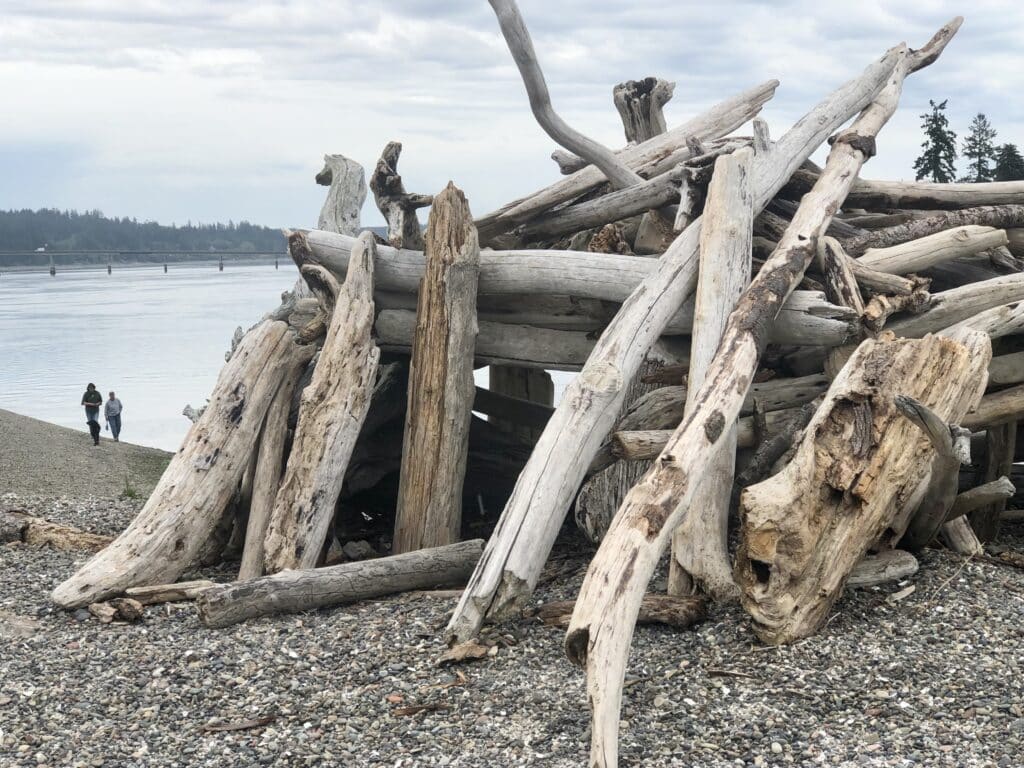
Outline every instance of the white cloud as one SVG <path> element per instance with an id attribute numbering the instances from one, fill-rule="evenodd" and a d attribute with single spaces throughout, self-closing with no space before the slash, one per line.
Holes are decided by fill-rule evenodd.
<path id="1" fill-rule="evenodd" d="M 39 160 L 40 172 L 11 183 L 0 186 L 0 207 L 58 205 L 168 221 L 242 219 L 283 226 L 308 224 L 316 217 L 323 192 L 311 182 L 324 152 L 342 152 L 371 167 L 385 141 L 396 138 L 405 145 L 401 168 L 409 189 L 430 193 L 452 179 L 465 188 L 475 211 L 481 213 L 557 178 L 549 140 L 533 122 L 526 98 L 490 11 L 483 2 L 260 0 L 144 0 L 130 4 L 103 0 L 5 0 L 0 36 L 0 86 L 7 110 L 0 127 L 0 161 L 21 154 Z M 635 3 L 521 0 L 557 107 L 570 122 L 602 141 L 619 145 L 622 133 L 609 95 L 614 82 L 654 74 L 676 80 L 676 96 L 666 109 L 670 121 L 680 121 L 733 93 L 775 76 L 783 83 L 763 113 L 777 136 L 818 99 L 901 39 L 918 46 L 959 9 L 952 2 L 863 0 L 855 6 L 798 0 L 773 3 L 730 0 L 696 6 L 650 0 Z M 974 112 L 986 111 L 1003 140 L 1024 141 L 1024 112 L 1019 105 L 1024 58 L 1015 38 L 1024 10 L 1009 2 L 975 2 L 961 31 L 937 65 L 907 80 L 902 109 L 879 139 L 880 153 L 866 169 L 874 177 L 907 178 L 920 141 L 918 124 L 929 98 L 950 98 L 950 120 L 962 133 Z M 366 222 L 380 220 L 368 202 Z"/>

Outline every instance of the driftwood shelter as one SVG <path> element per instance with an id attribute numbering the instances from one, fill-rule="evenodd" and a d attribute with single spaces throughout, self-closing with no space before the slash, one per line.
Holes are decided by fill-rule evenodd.
<path id="1" fill-rule="evenodd" d="M 363 167 L 340 155 L 328 155 L 317 181 L 330 189 L 316 230 L 288 232 L 288 244 L 302 279 L 260 322 L 236 338 L 212 396 L 135 522 L 52 593 L 65 609 L 119 598 L 196 599 L 202 623 L 214 628 L 272 612 L 305 610 L 405 590 L 464 584 L 446 632 L 453 644 L 472 640 L 483 623 L 518 616 L 528 603 L 559 531 L 570 517 L 598 547 L 576 604 L 551 606 L 545 614 L 567 627 L 566 655 L 585 670 L 593 716 L 591 765 L 615 766 L 622 684 L 636 620 L 684 625 L 700 618 L 706 600 L 740 601 L 765 643 L 786 643 L 818 631 L 845 586 L 879 584 L 915 572 L 920 548 L 943 545 L 972 557 L 997 536 L 1007 500 L 1014 495 L 1017 423 L 1024 410 L 1024 183 L 910 184 L 860 179 L 881 130 L 896 110 L 905 78 L 935 62 L 962 23 L 955 18 L 920 49 L 897 45 L 822 100 L 775 140 L 758 114 L 778 85 L 773 80 L 731 96 L 676 128 L 662 114 L 675 84 L 655 77 L 618 84 L 612 93 L 628 143 L 614 152 L 576 131 L 556 113 L 524 22 L 513 0 L 490 0 L 539 124 L 561 148 L 552 155 L 564 178 L 476 219 L 463 193 L 451 183 L 434 196 L 407 192 L 397 168 L 402 145 L 388 143 L 367 184 L 389 226 L 386 240 L 359 228 L 359 213 L 368 191 Z M 173 585 L 184 573 L 233 551 L 242 558 L 237 583 Z M 390 552 L 364 561 L 346 544 L 376 532 Z M 669 595 L 646 595 L 653 571 L 670 551 Z M 556 406 L 548 369 L 578 372 Z M 473 370 L 490 365 L 490 388 L 475 387 Z M 823 168 L 808 159 L 826 141 L 832 146 Z M 425 230 L 416 211 L 429 206 Z"/>

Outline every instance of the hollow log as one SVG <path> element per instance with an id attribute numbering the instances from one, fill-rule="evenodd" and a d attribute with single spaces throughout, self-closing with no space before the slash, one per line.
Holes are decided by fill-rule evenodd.
<path id="1" fill-rule="evenodd" d="M 402 143 L 391 141 L 384 148 L 370 180 L 370 187 L 374 194 L 378 208 L 384 217 L 388 227 L 388 243 L 395 248 L 407 248 L 423 250 L 423 238 L 418 218 L 414 210 L 431 205 L 432 196 L 407 193 L 401 177 L 397 171 L 398 160 L 402 150 Z"/>
<path id="2" fill-rule="evenodd" d="M 245 580 L 258 577 L 263 573 L 265 536 L 277 495 L 284 466 L 285 445 L 288 434 L 288 418 L 295 389 L 315 351 L 312 345 L 294 347 L 283 379 L 269 407 L 260 435 L 259 446 L 256 452 L 255 474 L 238 579 Z"/>
<path id="3" fill-rule="evenodd" d="M 781 473 L 762 483 L 747 488 L 742 497 L 743 534 L 735 568 L 744 607 L 751 614 L 758 637 L 771 644 L 787 643 L 814 633 L 823 624 L 850 571 L 872 543 L 895 522 L 900 509 L 927 478 L 936 451 L 929 437 L 901 416 L 894 400 L 899 393 L 923 402 L 944 422 L 957 421 L 983 391 L 989 347 L 988 339 L 978 332 L 964 331 L 961 343 L 943 337 L 929 336 L 922 340 L 884 340 L 864 342 L 839 374 L 811 422 L 793 460 Z"/>
<path id="4" fill-rule="evenodd" d="M 728 319 L 750 278 L 753 216 L 753 203 L 748 181 L 753 148 L 718 158 L 705 205 L 700 247 L 700 264 L 696 291 L 694 330 L 692 337 L 685 412 L 693 407 L 693 397 L 704 380 L 709 364 L 717 352 Z M 678 597 L 700 591 L 720 600 L 734 599 L 739 595 L 733 580 L 728 548 L 728 522 L 735 464 L 736 426 L 726 423 L 725 433 L 694 495 L 695 514 L 689 515 L 672 535 L 668 594 Z"/>
<path id="5" fill-rule="evenodd" d="M 402 463 L 392 551 L 396 554 L 454 543 L 459 539 L 462 516 L 462 486 L 466 468 L 471 410 L 474 397 L 473 360 L 477 330 L 476 299 L 479 264 L 479 247 L 468 204 L 463 193 L 451 183 L 436 197 L 429 217 L 426 238 L 427 270 L 419 294 L 417 321 L 411 360 Z"/>
<path id="6" fill-rule="evenodd" d="M 110 545 L 54 590 L 52 600 L 63 608 L 81 607 L 122 593 L 126 588 L 173 581 L 192 565 L 229 504 L 249 462 L 255 440 L 273 396 L 286 373 L 294 338 L 285 322 L 265 320 L 245 335 L 229 362 L 222 369 L 208 405 L 192 428 L 141 511 L 125 531 Z"/>
<path id="7" fill-rule="evenodd" d="M 617 746 L 623 677 L 639 601 L 670 534 L 677 527 L 693 495 L 695 484 L 723 430 L 737 415 L 752 380 L 767 333 L 783 299 L 795 288 L 814 253 L 814 241 L 840 206 L 853 178 L 874 147 L 873 136 L 894 110 L 910 58 L 917 67 L 930 57 L 908 56 L 905 46 L 899 46 L 838 94 L 866 109 L 833 143 L 828 162 L 816 187 L 803 201 L 785 238 L 755 277 L 732 314 L 719 351 L 711 365 L 691 416 L 687 417 L 648 477 L 627 498 L 587 572 L 566 640 L 566 651 L 571 661 L 587 668 L 588 692 L 593 712 L 591 765 L 599 768 L 617 765 Z M 832 98 L 783 136 L 766 155 L 769 163 L 773 157 L 786 156 L 789 139 L 814 124 L 823 127 L 830 116 L 845 112 L 850 102 L 834 112 Z M 932 44 L 941 48 L 959 25 L 959 20 L 933 39 Z M 808 156 L 800 152 L 793 167 L 786 164 L 786 179 Z M 761 210 L 760 185 L 754 180 L 755 212 Z M 752 178 L 759 175 L 756 156 Z"/>
<path id="8" fill-rule="evenodd" d="M 314 266 L 302 266 L 302 273 L 315 289 L 331 316 L 326 338 L 310 383 L 303 391 L 298 423 L 289 460 L 275 502 L 265 540 L 265 571 L 271 573 L 290 568 L 312 568 L 317 564 L 342 486 L 347 465 L 370 404 L 380 353 L 371 337 L 374 307 L 372 300 L 375 246 L 371 233 L 365 232 L 360 238 L 360 248 L 353 252 L 353 265 L 341 287 L 329 272 Z"/>
<path id="9" fill-rule="evenodd" d="M 915 556 L 909 552 L 897 549 L 883 551 L 873 555 L 869 554 L 854 566 L 846 583 L 847 588 L 868 588 L 889 582 L 901 580 L 916 573 L 919 568 L 919 564 Z"/>
<path id="10" fill-rule="evenodd" d="M 196 598 L 200 621 L 208 628 L 226 627 L 253 618 L 281 613 L 295 613 L 344 604 L 411 590 L 432 588 L 463 583 L 480 556 L 483 541 L 471 540 L 441 547 L 315 569 L 287 571 L 253 580 L 224 585 L 205 590 Z"/>

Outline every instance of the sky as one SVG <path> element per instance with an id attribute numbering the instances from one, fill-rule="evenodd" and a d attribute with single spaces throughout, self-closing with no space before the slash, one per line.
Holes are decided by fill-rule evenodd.
<path id="1" fill-rule="evenodd" d="M 559 178 L 549 154 L 556 146 L 538 127 L 489 5 L 483 0 L 286 0 L 0 0 L 0 209 L 49 207 L 102 210 L 105 214 L 172 223 L 244 220 L 275 227 L 314 226 L 326 190 L 313 183 L 324 153 L 343 153 L 371 170 L 385 143 L 398 139 L 405 148 L 398 168 L 410 192 L 434 193 L 451 180 L 465 190 L 474 214 L 480 215 Z M 946 20 L 963 13 L 965 24 L 937 63 L 907 79 L 900 110 L 878 138 L 878 155 L 865 166 L 863 177 L 910 180 L 921 140 L 920 119 L 930 100 L 948 99 L 951 125 L 962 138 L 975 112 L 985 112 L 998 132 L 997 140 L 1024 144 L 1024 5 L 1018 2 L 921 0 L 839 2 L 722 0 L 700 4 L 646 0 L 520 0 L 557 110 L 575 128 L 615 148 L 624 142 L 610 91 L 616 82 L 656 75 L 676 82 L 675 96 L 665 109 L 669 125 L 680 123 L 728 96 L 774 77 L 782 84 L 762 113 L 776 137 L 824 96 L 901 40 L 920 47 Z M 362 224 L 382 222 L 369 194 Z"/>

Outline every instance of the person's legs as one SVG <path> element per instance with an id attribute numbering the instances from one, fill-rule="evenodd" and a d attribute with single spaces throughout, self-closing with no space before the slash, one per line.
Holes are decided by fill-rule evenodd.
<path id="1" fill-rule="evenodd" d="M 110 422 L 110 428 L 114 441 L 119 441 L 119 434 L 121 430 L 121 418 L 119 414 L 111 417 Z"/>

